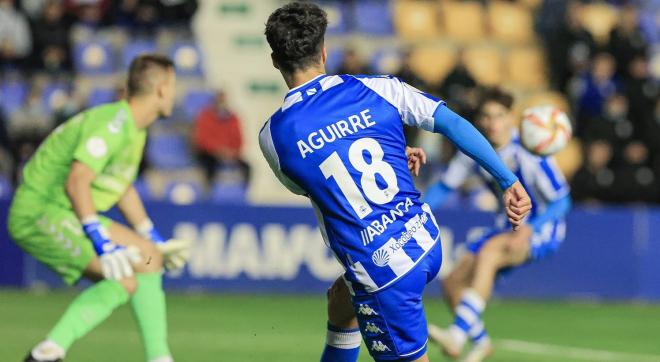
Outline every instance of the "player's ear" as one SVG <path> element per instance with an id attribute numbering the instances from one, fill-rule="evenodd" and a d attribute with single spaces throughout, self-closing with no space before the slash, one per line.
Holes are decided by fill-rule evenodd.
<path id="1" fill-rule="evenodd" d="M 327 61 L 327 49 L 324 43 L 321 50 L 321 56 L 322 64 L 325 65 Z"/>
<path id="2" fill-rule="evenodd" d="M 274 53 L 271 53 L 271 57 L 272 63 L 274 67 L 275 68 L 279 70 L 280 69 L 278 64 L 277 63 L 275 59 Z"/>

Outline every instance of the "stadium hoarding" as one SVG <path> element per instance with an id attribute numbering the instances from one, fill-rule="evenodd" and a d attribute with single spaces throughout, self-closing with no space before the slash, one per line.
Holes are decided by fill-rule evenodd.
<path id="1" fill-rule="evenodd" d="M 191 260 L 182 272 L 168 273 L 165 282 L 166 288 L 179 290 L 251 293 L 322 293 L 341 272 L 339 265 L 322 240 L 311 208 L 297 207 L 261 207 L 206 204 L 179 206 L 168 203 L 151 202 L 146 205 L 154 222 L 164 236 L 194 240 Z M 618 208 L 574 209 L 568 220 L 567 239 L 556 255 L 502 275 L 498 282 L 497 294 L 504 297 L 538 298 L 641 299 L 660 301 L 660 278 L 656 267 L 660 252 L 660 210 Z M 2 214 L 0 251 L 0 283 L 13 286 L 62 285 L 52 273 L 29 257 L 21 257 L 21 252 L 9 242 L 6 233 L 6 215 Z M 460 246 L 466 238 L 473 237 L 491 226 L 493 215 L 474 211 L 444 210 L 435 214 L 440 224 L 445 256 L 442 273 L 450 268 L 453 260 L 463 250 Z M 9 203 L 0 200 L 0 209 L 5 214 Z M 429 292 L 437 294 L 439 289 L 434 285 Z"/>

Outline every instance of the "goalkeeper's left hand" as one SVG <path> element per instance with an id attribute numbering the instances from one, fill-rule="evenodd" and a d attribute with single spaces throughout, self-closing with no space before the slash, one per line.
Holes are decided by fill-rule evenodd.
<path id="1" fill-rule="evenodd" d="M 183 268 L 190 257 L 192 242 L 188 240 L 176 239 L 170 239 L 165 242 L 157 244 L 157 248 L 160 250 L 164 257 L 164 266 L 169 271 L 179 270 Z"/>
<path id="2" fill-rule="evenodd" d="M 141 236 L 154 242 L 159 250 L 163 255 L 165 268 L 169 271 L 178 270 L 184 267 L 190 256 L 190 249 L 192 242 L 187 240 L 171 239 L 165 240 L 155 228 L 151 220 L 147 219 L 135 228 Z"/>

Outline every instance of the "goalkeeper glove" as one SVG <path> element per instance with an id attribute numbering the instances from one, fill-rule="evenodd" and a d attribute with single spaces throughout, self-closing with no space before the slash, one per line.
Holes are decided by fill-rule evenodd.
<path id="1" fill-rule="evenodd" d="M 95 216 L 85 218 L 82 223 L 83 230 L 87 236 L 92 242 L 101 264 L 103 274 L 106 279 L 111 279 L 118 280 L 132 276 L 134 272 L 131 264 L 140 262 L 141 258 L 139 250 L 133 247 L 126 248 L 116 244 L 109 240 L 108 233 Z"/>
<path id="2" fill-rule="evenodd" d="M 156 229 L 152 221 L 148 219 L 141 223 L 136 228 L 136 230 L 141 236 L 154 242 L 159 250 L 164 255 L 164 266 L 169 271 L 182 269 L 190 256 L 190 248 L 192 243 L 190 241 L 174 239 L 165 240 Z"/>

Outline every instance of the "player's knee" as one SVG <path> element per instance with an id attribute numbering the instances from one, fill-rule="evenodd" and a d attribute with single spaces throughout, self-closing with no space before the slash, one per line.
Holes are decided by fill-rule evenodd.
<path id="1" fill-rule="evenodd" d="M 156 267 L 161 267 L 163 263 L 163 255 L 154 243 L 149 242 L 140 247 L 142 256 L 146 261 L 148 265 L 153 265 Z"/>
<path id="2" fill-rule="evenodd" d="M 135 292 L 137 288 L 137 280 L 133 277 L 128 277 L 130 278 L 125 278 L 118 280 L 118 281 L 126 291 L 129 295 L 133 295 Z"/>
<path id="3" fill-rule="evenodd" d="M 328 318 L 330 323 L 336 327 L 345 328 L 352 328 L 357 325 L 349 291 L 343 280 L 339 279 L 327 290 L 328 306 Z"/>

